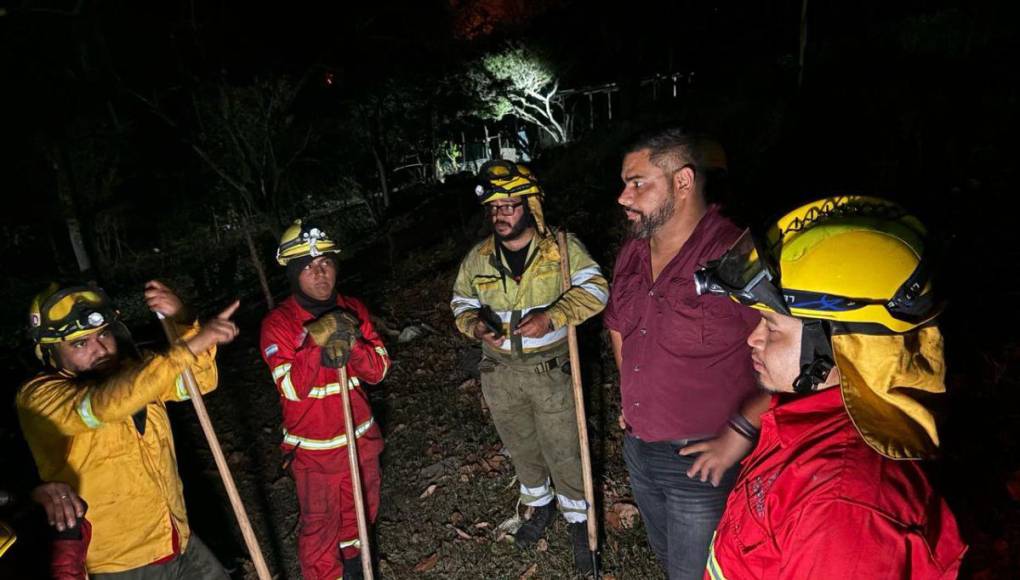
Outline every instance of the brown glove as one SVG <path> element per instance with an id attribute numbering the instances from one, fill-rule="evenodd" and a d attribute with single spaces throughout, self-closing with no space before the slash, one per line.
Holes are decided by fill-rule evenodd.
<path id="1" fill-rule="evenodd" d="M 309 335 L 316 344 L 322 348 L 321 362 L 324 367 L 339 368 L 345 364 L 357 339 L 361 337 L 360 322 L 356 317 L 344 310 L 338 309 L 324 314 L 317 319 L 306 324 Z"/>

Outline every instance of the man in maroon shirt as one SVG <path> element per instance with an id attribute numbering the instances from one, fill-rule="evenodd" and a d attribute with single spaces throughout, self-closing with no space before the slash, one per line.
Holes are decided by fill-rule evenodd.
<path id="1" fill-rule="evenodd" d="M 778 394 L 763 418 L 759 443 L 746 460 L 717 531 L 705 575 L 707 580 L 833 578 L 948 580 L 957 575 L 965 549 L 951 511 L 930 484 L 917 459 L 932 456 L 938 443 L 934 417 L 925 406 L 945 388 L 942 338 L 933 321 L 940 308 L 932 295 L 923 226 L 898 206 L 877 198 L 850 196 L 818 200 L 790 212 L 761 237 L 745 233 L 721 259 L 697 273 L 698 291 L 734 298 L 763 311 L 763 320 L 747 339 L 760 386 Z"/>
<path id="2" fill-rule="evenodd" d="M 673 128 L 640 136 L 626 151 L 622 173 L 624 188 L 618 199 L 630 222 L 632 236 L 618 254 L 610 300 L 605 315 L 620 376 L 622 399 L 621 423 L 626 430 L 624 453 L 632 487 L 652 547 L 671 580 L 700 579 L 707 559 L 709 544 L 736 476 L 736 463 L 751 450 L 759 415 L 768 406 L 768 397 L 756 390 L 746 338 L 760 318 L 759 313 L 723 297 L 697 297 L 692 279 L 695 270 L 719 256 L 740 236 L 741 230 L 720 214 L 719 207 L 705 202 L 706 177 L 726 166 L 721 148 L 712 141 Z"/>

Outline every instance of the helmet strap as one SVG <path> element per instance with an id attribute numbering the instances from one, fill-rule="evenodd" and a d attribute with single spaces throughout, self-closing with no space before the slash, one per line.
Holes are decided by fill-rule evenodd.
<path id="1" fill-rule="evenodd" d="M 803 321 L 803 328 L 800 363 L 801 372 L 793 383 L 794 391 L 799 394 L 807 394 L 815 391 L 819 385 L 826 380 L 831 370 L 835 366 L 830 337 L 831 333 L 830 327 L 825 321 L 809 319 Z"/>

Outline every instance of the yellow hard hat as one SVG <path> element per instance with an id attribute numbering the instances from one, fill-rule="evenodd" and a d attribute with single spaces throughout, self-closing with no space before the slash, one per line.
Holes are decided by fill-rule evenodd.
<path id="1" fill-rule="evenodd" d="M 329 253 L 339 253 L 341 249 L 327 235 L 321 228 L 311 224 L 303 224 L 301 219 L 297 219 L 284 232 L 281 237 L 277 251 L 276 258 L 278 263 L 284 266 L 292 260 L 307 256 L 315 257 Z"/>
<path id="2" fill-rule="evenodd" d="M 511 162 L 506 160 L 498 159 L 488 161 L 480 168 L 478 176 L 480 182 L 476 187 L 475 192 L 479 202 L 484 204 L 495 200 L 535 195 L 542 196 L 543 191 L 534 175 L 526 165 Z"/>
<path id="3" fill-rule="evenodd" d="M 829 197 L 804 205 L 785 215 L 761 238 L 747 232 L 721 257 L 696 273 L 697 292 L 725 295 L 752 307 L 802 319 L 801 372 L 792 386 L 797 393 L 809 393 L 825 380 L 833 366 L 839 369 L 843 403 L 862 439 L 879 454 L 894 459 L 930 458 L 939 444 L 934 415 L 926 406 L 930 396 L 944 392 L 945 368 L 942 337 L 933 321 L 941 309 L 933 296 L 925 227 L 899 205 L 879 198 L 860 196 Z"/>
<path id="4" fill-rule="evenodd" d="M 546 235 L 547 231 L 542 204 L 544 191 L 539 184 L 537 179 L 527 166 L 501 159 L 487 161 L 480 169 L 478 177 L 480 182 L 476 187 L 475 192 L 480 204 L 485 204 L 496 200 L 520 197 L 526 198 L 528 208 L 534 217 L 536 227 L 540 235 Z"/>
<path id="5" fill-rule="evenodd" d="M 35 354 L 42 362 L 47 363 L 43 347 L 61 342 L 77 340 L 106 328 L 117 319 L 118 313 L 103 290 L 97 287 L 80 285 L 63 286 L 52 282 L 47 288 L 34 297 L 29 308 L 29 333 L 35 344 Z"/>
<path id="6" fill-rule="evenodd" d="M 921 326 L 936 316 L 939 312 L 931 291 L 930 274 L 924 248 L 925 229 L 919 221 L 894 202 L 867 196 L 842 196 L 822 199 L 799 207 L 778 220 L 763 238 L 746 231 L 723 257 L 710 263 L 695 275 L 699 292 L 726 295 L 755 308 L 769 310 L 801 318 L 827 320 L 841 323 L 875 325 L 885 332 L 902 333 Z"/>

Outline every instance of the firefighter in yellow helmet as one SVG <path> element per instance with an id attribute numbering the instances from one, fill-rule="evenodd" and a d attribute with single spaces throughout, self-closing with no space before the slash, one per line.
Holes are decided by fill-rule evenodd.
<path id="1" fill-rule="evenodd" d="M 362 482 L 369 521 L 376 519 L 381 484 L 379 458 L 383 445 L 381 429 L 375 422 L 364 385 L 381 382 L 391 365 L 388 353 L 373 325 L 369 311 L 359 299 L 339 294 L 336 289 L 339 248 L 321 227 L 298 219 L 282 235 L 277 252 L 278 263 L 286 268 L 293 293 L 263 319 L 260 340 L 262 354 L 279 393 L 283 419 L 282 448 L 295 481 L 300 511 L 298 553 L 303 576 L 306 580 L 362 578 L 356 518 L 340 388 L 347 388 L 350 393 Z M 338 385 L 338 368 L 347 369 L 348 385 Z"/>
<path id="2" fill-rule="evenodd" d="M 554 518 L 557 506 L 569 524 L 572 537 L 575 566 L 584 573 L 592 568 L 586 537 L 586 502 L 584 498 L 575 410 L 568 370 L 567 325 L 576 325 L 602 311 L 608 298 L 608 284 L 596 262 L 574 236 L 567 235 L 571 285 L 564 289 L 560 272 L 561 257 L 555 237 L 543 218 L 542 203 L 543 190 L 527 166 L 503 160 L 492 160 L 481 167 L 476 195 L 491 222 L 493 233 L 474 247 L 463 260 L 454 286 L 451 305 L 458 330 L 466 336 L 482 343 L 481 379 L 483 394 L 503 444 L 510 452 L 520 486 L 520 502 L 535 508 L 532 517 L 516 532 L 515 543 L 524 549 L 535 545 Z"/>
<path id="3" fill-rule="evenodd" d="M 152 280 L 145 285 L 144 298 L 149 309 L 163 314 L 179 326 L 180 341 L 163 353 L 137 352 L 111 301 L 100 288 L 85 285 L 51 286 L 32 300 L 28 328 L 44 370 L 21 387 L 16 398 L 19 420 L 42 480 L 65 482 L 87 503 L 92 535 L 85 564 L 91 577 L 226 579 L 225 570 L 189 527 L 165 402 L 188 399 L 180 373 L 192 368 L 203 393 L 215 389 L 217 382 L 215 355 L 217 345 L 231 342 L 239 330 L 229 319 L 238 306 L 237 302 L 203 325 L 183 318 L 184 307 L 179 298 L 164 284 Z"/>
<path id="4" fill-rule="evenodd" d="M 747 231 L 726 253 L 694 276 L 699 293 L 725 295 L 762 311 L 763 320 L 747 339 L 760 387 L 777 395 L 763 416 L 760 436 L 750 424 L 733 426 L 761 439 L 747 460 L 718 527 L 707 568 L 707 578 L 879 578 L 943 579 L 955 577 L 965 550 L 952 513 L 931 485 L 916 459 L 932 456 L 938 442 L 933 416 L 926 406 L 932 396 L 944 392 L 944 365 L 941 334 L 933 321 L 939 310 L 931 284 L 930 250 L 922 224 L 896 204 L 877 198 L 850 196 L 821 199 L 788 213 L 760 237 Z"/>

